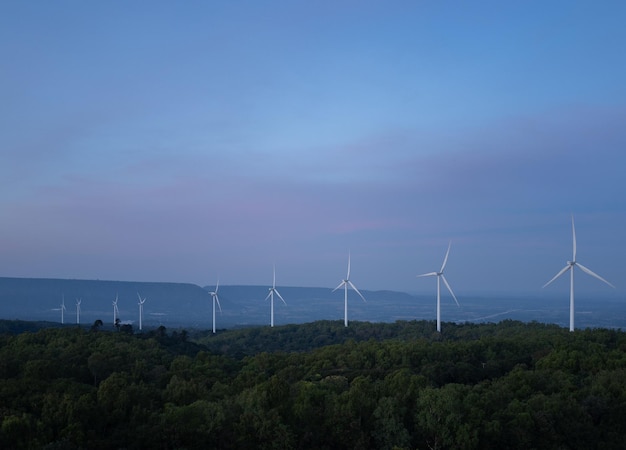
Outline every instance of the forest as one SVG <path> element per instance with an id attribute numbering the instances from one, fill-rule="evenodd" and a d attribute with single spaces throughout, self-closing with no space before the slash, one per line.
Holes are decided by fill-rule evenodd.
<path id="1" fill-rule="evenodd" d="M 0 321 L 0 448 L 5 449 L 440 449 L 623 449 L 626 435 L 626 333 L 612 329 L 584 329 L 572 333 L 556 325 L 507 321 L 485 324 L 443 324 L 443 333 L 437 333 L 433 321 L 401 321 L 393 323 L 352 322 L 347 329 L 341 321 L 320 321 L 297 325 L 220 330 L 217 334 L 160 328 L 139 333 L 128 330 L 105 329 L 97 322 L 87 327 L 47 327 L 26 322 Z"/>

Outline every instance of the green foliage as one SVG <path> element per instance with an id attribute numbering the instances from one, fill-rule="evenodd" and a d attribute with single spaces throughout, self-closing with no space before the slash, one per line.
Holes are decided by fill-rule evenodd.
<path id="1" fill-rule="evenodd" d="M 353 323 L 349 329 L 340 322 L 323 321 L 299 326 L 250 328 L 195 336 L 179 330 L 169 333 L 163 328 L 137 335 L 101 329 L 97 332 L 73 327 L 28 331 L 0 336 L 0 448 L 15 449 L 50 448 L 136 449 L 145 448 L 181 449 L 230 448 L 404 449 L 563 448 L 621 449 L 626 435 L 626 333 L 614 330 L 588 330 L 572 333 L 552 325 L 506 321 L 496 324 L 446 324 L 445 334 L 435 333 L 431 322 L 397 322 L 393 324 Z"/>

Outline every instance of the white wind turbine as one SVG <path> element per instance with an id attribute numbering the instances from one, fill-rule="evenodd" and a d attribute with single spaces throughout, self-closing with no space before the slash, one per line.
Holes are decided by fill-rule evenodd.
<path id="1" fill-rule="evenodd" d="M 348 310 L 347 305 L 348 291 L 348 287 L 350 287 L 362 298 L 365 303 L 366 301 L 364 297 L 356 287 L 350 280 L 350 251 L 349 253 L 348 264 L 347 275 L 345 279 L 331 292 L 333 292 L 342 287 L 344 287 L 344 324 L 346 328 L 348 325 Z"/>
<path id="2" fill-rule="evenodd" d="M 118 303 L 118 294 L 116 294 L 116 298 L 113 302 L 112 304 L 113 306 L 113 319 L 114 317 L 113 323 L 115 326 L 118 317 L 119 315 L 119 310 L 117 305 Z"/>
<path id="3" fill-rule="evenodd" d="M 606 280 L 581 264 L 576 261 L 576 236 L 575 232 L 574 219 L 572 214 L 572 224 L 573 246 L 573 257 L 571 261 L 567 261 L 567 265 L 562 269 L 549 281 L 542 287 L 544 288 L 550 284 L 570 269 L 570 322 L 569 331 L 574 332 L 574 268 L 575 266 L 579 268 L 584 272 L 596 278 L 614 288 L 614 286 Z"/>
<path id="4" fill-rule="evenodd" d="M 216 285 L 215 291 L 213 291 L 209 292 L 212 298 L 212 312 L 213 324 L 212 322 L 213 327 L 212 329 L 213 333 L 216 333 L 216 302 L 219 309 L 219 311 L 222 312 L 220 302 L 219 304 L 218 292 L 219 284 L 219 280 L 218 278 Z"/>
<path id="5" fill-rule="evenodd" d="M 143 310 L 143 306 L 146 300 L 146 298 L 144 298 L 142 299 L 138 291 L 137 294 L 139 299 L 138 303 L 139 307 L 139 330 L 142 330 L 142 322 Z"/>
<path id="6" fill-rule="evenodd" d="M 270 324 L 272 328 L 274 325 L 274 293 L 283 301 L 286 306 L 286 302 L 278 291 L 275 286 L 275 278 L 276 280 L 275 271 L 275 267 L 274 265 L 273 276 L 273 284 L 271 288 L 269 288 L 269 293 L 267 297 L 264 299 L 266 300 L 270 299 L 271 309 L 271 319 Z"/>
<path id="7" fill-rule="evenodd" d="M 441 269 L 437 272 L 431 272 L 419 275 L 416 276 L 419 277 L 437 276 L 437 331 L 441 333 L 441 328 L 440 293 L 440 280 L 443 280 L 444 283 L 454 299 L 457 305 L 460 306 L 456 297 L 451 288 L 444 275 L 444 270 L 447 263 L 451 245 L 451 241 L 450 241 Z"/>
<path id="8" fill-rule="evenodd" d="M 57 311 L 61 311 L 61 323 L 64 324 L 64 312 L 66 309 L 64 302 L 64 294 L 62 294 L 62 302 L 60 306 L 60 308 L 55 308 L 51 310 Z"/>
<path id="9" fill-rule="evenodd" d="M 77 324 L 80 324 L 80 317 L 81 305 L 82 299 L 78 299 L 77 297 L 76 302 L 76 316 Z"/>

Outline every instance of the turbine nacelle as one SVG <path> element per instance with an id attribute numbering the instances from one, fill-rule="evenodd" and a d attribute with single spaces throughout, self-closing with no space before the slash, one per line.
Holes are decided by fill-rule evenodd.
<path id="1" fill-rule="evenodd" d="M 209 293 L 212 297 L 216 297 L 219 289 L 219 280 L 218 278 L 216 285 L 215 291 L 210 291 Z"/>
<path id="2" fill-rule="evenodd" d="M 267 297 L 264 300 L 273 299 L 273 294 L 276 294 L 283 303 L 287 304 L 283 298 L 276 288 L 269 288 L 269 292 Z"/>

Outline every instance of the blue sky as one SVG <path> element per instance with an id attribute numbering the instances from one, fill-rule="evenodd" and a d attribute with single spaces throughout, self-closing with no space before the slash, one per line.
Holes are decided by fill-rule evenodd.
<path id="1" fill-rule="evenodd" d="M 0 276 L 192 282 L 199 284 L 269 284 L 275 262 L 278 285 L 334 287 L 345 274 L 348 251 L 352 254 L 352 279 L 360 289 L 434 290 L 434 280 L 414 277 L 440 267 L 448 242 L 453 241 L 446 275 L 459 297 L 470 292 L 555 294 L 569 290 L 566 279 L 540 289 L 571 257 L 571 213 L 576 219 L 579 261 L 614 283 L 616 291 L 581 273 L 576 280 L 578 290 L 623 297 L 626 291 L 624 253 L 626 249 L 626 51 L 626 4 L 620 1 L 438 2 L 301 1 L 233 2 L 6 2 L 0 4 L 0 152 Z"/>

